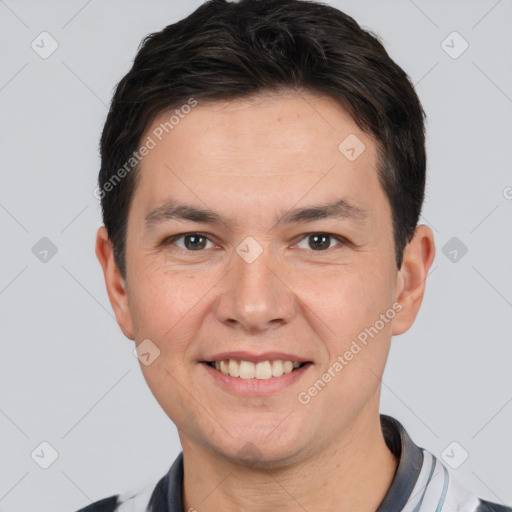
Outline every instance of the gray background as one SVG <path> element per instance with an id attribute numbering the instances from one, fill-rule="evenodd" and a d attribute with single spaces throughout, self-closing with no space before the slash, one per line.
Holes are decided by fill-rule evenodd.
<path id="1" fill-rule="evenodd" d="M 101 223 L 99 202 L 92 196 L 99 165 L 97 146 L 113 87 L 128 70 L 142 37 L 192 12 L 201 1 L 70 0 L 45 2 L 0 0 L 0 133 L 1 155 L 0 221 L 2 237 L 0 279 L 1 350 L 0 371 L 0 511 L 71 511 L 103 497 L 161 478 L 180 450 L 175 428 L 146 387 L 133 352 L 133 343 L 124 338 L 114 318 L 94 250 L 95 232 Z M 468 488 L 493 501 L 512 503 L 512 383 L 511 379 L 512 237 L 511 113 L 512 109 L 512 0 L 446 1 L 407 0 L 385 1 L 329 1 L 381 35 L 390 54 L 411 76 L 428 116 L 429 181 L 423 220 L 434 229 L 438 250 L 428 282 L 425 302 L 413 329 L 394 340 L 384 379 L 381 411 L 394 415 L 405 425 L 415 442 L 439 456 L 455 440 L 444 463 L 461 461 L 466 450 L 470 457 L 453 472 Z M 58 248 L 41 262 L 37 244 L 45 236 Z M 34 40 L 40 52 L 52 49 L 44 30 L 59 43 L 56 51 L 45 60 L 30 47 Z M 48 470 L 38 465 L 51 462 L 51 450 L 39 444 L 46 440 L 59 454 Z M 470 46 L 457 58 L 464 42 L 451 32 L 457 31 Z M 461 242 L 469 250 L 463 256 Z"/>

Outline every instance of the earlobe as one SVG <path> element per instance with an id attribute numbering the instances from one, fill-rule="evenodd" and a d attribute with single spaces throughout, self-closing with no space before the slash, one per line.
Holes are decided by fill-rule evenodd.
<path id="1" fill-rule="evenodd" d="M 98 230 L 97 235 L 95 252 L 102 268 L 108 295 L 118 323 L 122 331 L 127 338 L 133 340 L 135 339 L 134 334 L 133 324 L 129 307 L 125 280 L 124 280 L 115 261 L 112 244 L 109 238 L 105 226 L 101 226 Z"/>
<path id="2" fill-rule="evenodd" d="M 435 255 L 435 245 L 432 230 L 427 226 L 421 225 L 416 228 L 413 238 L 404 249 L 402 266 L 399 271 L 397 279 L 397 301 L 401 304 L 402 308 L 396 317 L 393 326 L 393 335 L 401 334 L 407 331 L 412 325 L 420 308 L 424 296 L 426 279 Z"/>

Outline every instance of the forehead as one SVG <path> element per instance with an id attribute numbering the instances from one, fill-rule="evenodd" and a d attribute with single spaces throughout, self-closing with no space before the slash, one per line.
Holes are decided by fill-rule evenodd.
<path id="1" fill-rule="evenodd" d="M 174 143 L 175 149 L 179 151 L 179 146 L 186 147 L 195 139 L 200 142 L 191 157 L 198 158 L 207 154 L 211 156 L 222 156 L 228 160 L 235 151 L 239 157 L 245 154 L 252 156 L 251 152 L 260 151 L 267 155 L 293 154 L 312 156 L 321 152 L 337 154 L 339 143 L 346 137 L 351 134 L 370 142 L 370 138 L 362 132 L 345 108 L 332 98 L 304 92 L 268 93 L 230 101 L 200 102 L 187 114 L 175 120 L 179 122 L 173 127 L 166 126 L 166 122 L 169 118 L 169 112 L 162 113 L 149 127 L 148 132 L 164 129 L 163 137 Z M 371 146 L 369 153 L 374 152 Z M 181 151 L 177 155 L 182 156 Z"/>
<path id="2" fill-rule="evenodd" d="M 362 198 L 364 190 L 370 194 L 379 192 L 376 168 L 377 151 L 374 141 L 368 134 L 363 133 L 345 109 L 332 98 L 311 93 L 296 91 L 282 94 L 261 94 L 257 96 L 229 101 L 198 102 L 196 106 L 180 111 L 179 107 L 158 116 L 147 129 L 143 139 L 152 138 L 154 147 L 139 165 L 140 177 L 134 200 L 146 212 L 165 200 L 183 196 L 197 205 L 214 202 L 227 208 L 236 203 L 238 208 L 258 205 L 261 210 L 288 201 L 292 204 L 307 196 L 320 202 L 345 197 L 353 203 Z"/>

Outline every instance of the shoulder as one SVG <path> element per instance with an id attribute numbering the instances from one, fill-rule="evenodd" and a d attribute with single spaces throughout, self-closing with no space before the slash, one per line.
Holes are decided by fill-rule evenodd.
<path id="1" fill-rule="evenodd" d="M 490 502 L 489 501 L 481 500 L 479 505 L 475 512 L 512 512 L 512 507 L 509 507 Z"/>
<path id="2" fill-rule="evenodd" d="M 110 497 L 105 498 L 77 511 L 78 512 L 113 512 L 117 509 L 118 505 L 118 494 Z"/>
<path id="3" fill-rule="evenodd" d="M 93 503 L 77 511 L 78 512 L 137 512 L 148 509 L 151 498 L 155 501 L 159 498 L 160 490 L 162 480 L 156 485 L 147 486 L 135 492 L 131 491 L 123 494 L 114 495 Z"/>
<path id="4" fill-rule="evenodd" d="M 433 506 L 437 510 L 448 511 L 457 510 L 471 512 L 512 512 L 511 507 L 494 503 L 479 497 L 474 491 L 470 490 L 448 470 L 446 466 L 430 452 L 423 450 L 426 459 L 431 461 L 429 482 L 428 489 L 431 493 L 427 492 L 425 496 L 428 505 L 424 510 L 434 510 Z"/>
<path id="5" fill-rule="evenodd" d="M 152 495 L 156 493 L 158 486 L 150 489 L 146 488 L 134 493 L 131 492 L 120 495 L 114 495 L 93 503 L 77 511 L 78 512 L 138 512 L 142 510 L 147 510 Z"/>
<path id="6" fill-rule="evenodd" d="M 144 487 L 140 488 L 136 491 L 132 490 L 121 494 L 113 495 L 93 503 L 77 511 L 78 512 L 137 512 L 147 509 L 152 495 L 157 494 L 160 482 L 155 486 L 154 481 L 153 483 Z"/>
<path id="7" fill-rule="evenodd" d="M 181 452 L 173 463 L 166 475 L 157 480 L 150 479 L 145 485 L 120 494 L 113 495 L 91 504 L 77 511 L 78 512 L 139 512 L 143 510 L 150 510 L 154 512 L 169 512 L 183 509 L 182 498 L 183 468 L 183 458 Z"/>

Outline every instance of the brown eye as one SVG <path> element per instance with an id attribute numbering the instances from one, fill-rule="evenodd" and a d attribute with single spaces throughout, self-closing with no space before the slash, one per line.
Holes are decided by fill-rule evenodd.
<path id="1" fill-rule="evenodd" d="M 191 234 L 193 235 L 185 235 L 184 238 L 185 245 L 189 250 L 193 250 L 202 249 L 205 247 L 207 239 L 201 235 L 195 234 Z"/>
<path id="2" fill-rule="evenodd" d="M 314 249 L 315 250 L 320 250 L 324 249 L 329 248 L 330 244 L 330 239 L 329 235 L 321 234 L 316 234 L 314 235 L 310 235 L 309 239 L 310 241 L 310 247 Z"/>
<path id="3" fill-rule="evenodd" d="M 171 237 L 164 242 L 166 246 L 167 245 L 174 244 L 180 248 L 187 251 L 199 251 L 206 248 L 206 244 L 209 242 L 211 243 L 207 237 L 199 233 L 190 233 L 178 235 Z M 183 245 L 178 243 L 179 240 L 183 240 Z"/>
<path id="4" fill-rule="evenodd" d="M 311 249 L 314 251 L 321 252 L 331 248 L 331 241 L 336 240 L 339 244 L 343 244 L 343 239 L 334 235 L 327 233 L 311 233 L 305 235 L 303 239 L 299 243 L 297 247 L 307 249 Z M 301 246 L 307 239 L 307 248 L 303 245 Z"/>

